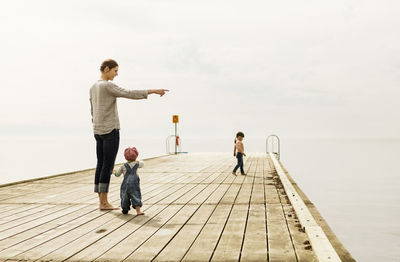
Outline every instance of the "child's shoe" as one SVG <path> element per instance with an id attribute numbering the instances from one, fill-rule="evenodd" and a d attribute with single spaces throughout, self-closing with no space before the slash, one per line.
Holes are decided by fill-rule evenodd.
<path id="1" fill-rule="evenodd" d="M 128 210 L 126 209 L 122 209 L 122 213 L 125 214 L 129 213 L 128 212 Z"/>

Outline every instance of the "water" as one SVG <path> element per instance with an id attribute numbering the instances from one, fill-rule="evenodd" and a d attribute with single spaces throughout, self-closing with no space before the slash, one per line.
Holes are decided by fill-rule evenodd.
<path id="1" fill-rule="evenodd" d="M 344 245 L 358 261 L 400 261 L 400 224 L 398 218 L 400 214 L 400 168 L 397 164 L 397 159 L 400 155 L 400 140 L 389 140 L 343 139 L 339 140 L 318 140 L 288 141 L 284 143 L 285 150 L 282 154 L 282 161 L 302 189 L 326 219 L 328 223 Z"/>
<path id="2" fill-rule="evenodd" d="M 40 136 L 32 137 L 24 136 L 14 137 L 0 137 L 1 148 L 0 151 L 0 161 L 2 168 L 0 171 L 0 184 L 34 178 L 41 177 L 84 169 L 94 168 L 96 164 L 95 141 L 94 136 L 78 136 L 64 137 L 50 136 L 44 137 Z M 135 146 L 139 148 L 139 158 L 148 158 L 165 154 L 165 139 L 152 139 L 121 137 L 120 145 L 120 149 L 117 156 L 116 163 L 124 162 L 123 149 L 129 146 Z"/>
<path id="3" fill-rule="evenodd" d="M 400 140 L 392 139 L 296 139 L 282 138 L 282 163 L 305 193 L 316 206 L 343 244 L 358 261 L 400 261 L 400 224 L 398 220 L 400 213 L 400 169 L 397 165 L 397 158 L 400 154 Z M 2 169 L 0 171 L 0 184 L 94 167 L 95 163 L 95 142 L 93 137 L 20 137 L 0 137 L 1 146 L 0 155 Z M 123 162 L 123 149 L 128 146 L 136 146 L 139 150 L 139 158 L 145 158 L 165 154 L 165 138 L 142 138 L 121 136 L 121 142 L 117 162 Z M 183 141 L 183 150 L 191 152 L 213 151 L 218 152 L 233 151 L 233 141 L 232 137 L 196 138 L 185 137 Z M 247 138 L 243 141 L 247 152 L 265 152 L 265 138 Z"/>

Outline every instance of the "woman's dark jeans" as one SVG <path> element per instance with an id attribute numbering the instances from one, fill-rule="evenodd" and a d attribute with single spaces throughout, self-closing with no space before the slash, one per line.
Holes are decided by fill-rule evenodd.
<path id="1" fill-rule="evenodd" d="M 233 171 L 233 173 L 234 171 L 235 173 L 240 166 L 240 170 L 241 174 L 244 174 L 243 163 L 243 154 L 239 152 L 237 152 L 236 156 L 238 160 L 238 162 Z"/>
<path id="2" fill-rule="evenodd" d="M 110 133 L 101 135 L 94 134 L 96 141 L 97 164 L 96 168 L 94 186 L 94 192 L 108 192 L 111 174 L 114 167 L 114 165 L 119 146 L 120 135 L 118 129 L 113 129 Z"/>

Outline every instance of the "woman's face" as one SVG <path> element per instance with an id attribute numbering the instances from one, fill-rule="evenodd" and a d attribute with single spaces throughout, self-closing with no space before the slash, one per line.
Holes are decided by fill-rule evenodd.
<path id="1" fill-rule="evenodd" d="M 118 73 L 118 66 L 115 67 L 111 69 L 110 70 L 107 66 L 105 69 L 103 74 L 104 74 L 107 80 L 113 80 L 116 75 L 117 77 Z"/>

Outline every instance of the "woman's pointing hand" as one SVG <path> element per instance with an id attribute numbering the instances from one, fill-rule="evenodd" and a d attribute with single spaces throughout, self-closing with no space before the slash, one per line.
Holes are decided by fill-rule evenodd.
<path id="1" fill-rule="evenodd" d="M 157 94 L 161 96 L 163 96 L 166 92 L 170 91 L 166 89 L 151 89 L 153 90 L 148 90 L 148 94 Z"/>

